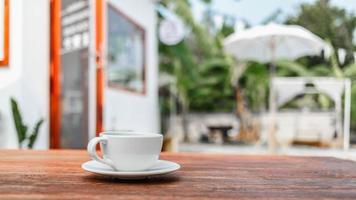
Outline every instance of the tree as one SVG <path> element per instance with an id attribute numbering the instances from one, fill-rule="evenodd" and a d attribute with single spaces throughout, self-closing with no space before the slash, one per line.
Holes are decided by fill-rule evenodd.
<path id="1" fill-rule="evenodd" d="M 290 16 L 286 21 L 287 24 L 298 24 L 308 29 L 322 38 L 329 41 L 333 47 L 333 49 L 337 49 L 341 48 L 345 49 L 347 53 L 344 64 L 340 64 L 337 51 L 333 51 L 329 60 L 326 61 L 320 57 L 309 57 L 298 60 L 298 63 L 304 65 L 307 70 L 310 70 L 310 73 L 315 76 L 332 76 L 342 78 L 350 78 L 352 81 L 352 94 L 351 119 L 351 127 L 354 132 L 356 128 L 356 106 L 356 87 L 355 83 L 356 79 L 356 66 L 353 54 L 356 49 L 355 43 L 353 35 L 356 30 L 356 17 L 354 13 L 349 13 L 344 9 L 331 5 L 330 0 L 319 0 L 312 4 L 300 4 L 299 11 L 295 16 Z"/>
<path id="2" fill-rule="evenodd" d="M 231 111 L 233 108 L 233 89 L 229 81 L 230 67 L 231 63 L 228 58 L 224 53 L 222 47 L 222 39 L 229 33 L 231 33 L 231 27 L 224 22 L 223 29 L 214 32 L 210 31 L 211 23 L 199 23 L 194 19 L 189 1 L 185 0 L 178 1 L 170 0 L 164 0 L 159 3 L 173 12 L 182 19 L 187 28 L 191 30 L 190 34 L 179 44 L 172 46 L 168 46 L 159 42 L 160 66 L 160 71 L 174 75 L 177 80 L 177 85 L 180 101 L 186 109 L 194 111 Z M 207 9 L 207 15 L 210 15 L 211 10 Z M 208 4 L 212 1 L 203 1 Z M 206 20 L 211 19 L 207 16 Z"/>
<path id="3" fill-rule="evenodd" d="M 207 22 L 201 23 L 196 21 L 193 16 L 189 0 L 161 0 L 159 4 L 177 15 L 184 23 L 189 32 L 185 39 L 176 45 L 169 46 L 159 42 L 159 65 L 160 71 L 172 75 L 176 79 L 177 97 L 176 96 L 179 106 L 179 110 L 182 117 L 186 141 L 187 139 L 187 121 L 186 114 L 191 111 L 200 112 L 233 111 L 234 102 L 233 88 L 229 80 L 231 60 L 224 53 L 222 46 L 222 40 L 226 35 L 232 31 L 232 27 L 225 23 L 222 29 L 215 31 L 215 28 L 211 28 L 212 24 Z M 160 96 L 161 104 L 161 111 L 167 112 L 167 100 Z M 208 6 L 212 1 L 206 0 L 204 1 Z M 159 12 L 159 17 L 162 21 L 163 17 Z M 207 8 L 207 12 L 212 11 Z M 208 15 L 212 13 L 205 13 Z"/>
<path id="4" fill-rule="evenodd" d="M 319 0 L 312 4 L 305 3 L 300 5 L 299 10 L 295 16 L 290 16 L 286 21 L 287 24 L 297 24 L 302 26 L 324 39 L 329 39 L 332 45 L 335 49 L 343 48 L 347 51 L 347 55 L 345 65 L 347 65 L 353 62 L 353 53 L 356 49 L 353 43 L 353 34 L 356 29 L 356 17 L 353 13 L 349 13 L 344 9 L 331 5 L 330 0 Z"/>

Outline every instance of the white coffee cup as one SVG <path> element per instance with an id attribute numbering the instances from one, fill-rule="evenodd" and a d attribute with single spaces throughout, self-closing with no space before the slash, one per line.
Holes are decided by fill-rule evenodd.
<path id="1" fill-rule="evenodd" d="M 162 148 L 163 136 L 160 134 L 140 132 L 130 131 L 109 131 L 105 132 L 102 132 L 99 137 L 96 137 L 90 140 L 87 147 L 87 150 L 91 158 L 97 161 L 107 165 L 118 171 L 139 171 L 147 169 L 153 166 L 157 161 Z M 96 146 L 99 142 L 103 156 L 103 158 L 99 157 L 96 151 Z"/>

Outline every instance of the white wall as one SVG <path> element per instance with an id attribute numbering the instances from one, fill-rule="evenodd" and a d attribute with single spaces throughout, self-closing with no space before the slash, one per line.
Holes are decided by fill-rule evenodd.
<path id="1" fill-rule="evenodd" d="M 35 147 L 41 149 L 48 148 L 48 131 L 49 109 L 48 105 L 49 101 L 49 6 L 49 0 L 26 1 L 20 0 L 10 0 L 10 58 L 8 68 L 0 68 L 0 139 L 0 148 L 17 148 L 17 137 L 15 129 L 13 125 L 12 116 L 9 99 L 13 96 L 18 102 L 25 122 L 32 128 L 35 122 L 41 117 L 45 118 L 45 122 L 41 129 L 40 134 Z"/>
<path id="2" fill-rule="evenodd" d="M 48 126 L 49 122 L 49 71 L 50 39 L 49 35 L 50 27 L 49 29 L 50 21 L 50 5 L 48 0 L 37 0 L 35 1 L 21 1 L 24 3 L 23 16 L 24 23 L 23 24 L 23 70 L 22 93 L 23 97 L 21 103 L 26 122 L 32 125 L 36 123 L 39 118 L 43 117 L 45 121 L 44 125 L 43 125 L 35 147 L 40 148 L 48 148 L 49 140 L 49 130 Z"/>
<path id="3" fill-rule="evenodd" d="M 0 15 L 0 32 L 1 34 L 4 33 L 5 23 L 4 25 L 5 20 L 4 22 L 5 16 L 5 12 L 3 12 L 3 11 L 5 7 L 5 0 L 0 0 L 0 12 L 1 10 Z M 2 49 L 4 46 L 4 37 L 0 37 L 0 60 L 3 60 L 4 56 L 4 51 Z"/>
<path id="4" fill-rule="evenodd" d="M 160 131 L 159 121 L 158 98 L 158 76 L 157 53 L 156 28 L 156 15 L 154 5 L 154 1 L 148 0 L 110 0 L 109 2 L 118 8 L 144 28 L 146 32 L 146 86 L 147 88 L 145 96 L 141 95 L 109 88 L 105 87 L 104 104 L 104 129 L 108 130 L 115 129 L 124 129 L 145 131 L 156 132 Z"/>

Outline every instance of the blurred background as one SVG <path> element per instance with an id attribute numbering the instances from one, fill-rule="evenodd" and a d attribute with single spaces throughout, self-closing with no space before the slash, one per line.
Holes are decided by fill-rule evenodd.
<path id="1" fill-rule="evenodd" d="M 256 154 L 304 155 L 336 156 L 356 160 L 356 62 L 356 4 L 351 0 L 264 0 L 108 0 L 40 0 L 34 1 L 0 0 L 0 148 L 85 148 L 88 140 L 103 130 L 133 130 L 164 133 L 164 150 L 169 151 Z"/>

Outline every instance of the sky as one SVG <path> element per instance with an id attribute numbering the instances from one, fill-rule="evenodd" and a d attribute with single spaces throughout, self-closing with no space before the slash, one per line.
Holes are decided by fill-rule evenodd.
<path id="1" fill-rule="evenodd" d="M 312 3 L 317 0 L 213 0 L 212 8 L 219 13 L 224 13 L 235 16 L 237 20 L 240 19 L 247 20 L 249 24 L 254 25 L 260 24 L 263 20 L 269 16 L 278 9 L 282 9 L 282 18 L 297 12 L 298 5 L 305 2 L 308 3 Z M 331 3 L 352 12 L 356 13 L 356 0 L 331 0 Z M 201 0 L 191 0 L 195 17 L 199 20 L 201 17 L 204 10 L 204 3 L 201 2 Z"/>

